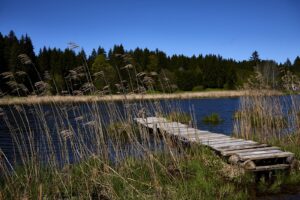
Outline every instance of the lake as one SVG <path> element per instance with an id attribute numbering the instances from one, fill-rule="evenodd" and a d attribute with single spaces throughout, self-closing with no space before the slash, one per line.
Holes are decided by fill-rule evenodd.
<path id="1" fill-rule="evenodd" d="M 102 127 L 106 127 L 111 123 L 127 117 L 136 117 L 143 108 L 145 116 L 153 116 L 159 111 L 160 113 L 179 112 L 189 113 L 193 119 L 193 125 L 199 129 L 229 135 L 233 133 L 234 121 L 234 114 L 238 109 L 241 98 L 207 98 L 203 99 L 185 99 L 167 100 L 145 101 L 130 101 L 125 104 L 121 102 L 112 102 L 85 103 L 53 104 L 17 106 L 2 106 L 4 115 L 0 115 L 0 147 L 9 161 L 19 161 L 14 142 L 11 136 L 14 135 L 25 148 L 29 143 L 28 138 L 34 140 L 35 148 L 43 154 L 50 151 L 45 143 L 50 135 L 51 139 L 54 144 L 56 155 L 59 159 L 59 152 L 62 150 L 58 144 L 62 142 L 58 136 L 58 132 L 67 135 L 71 132 L 84 140 L 86 144 L 93 144 L 95 139 L 89 135 L 92 135 Z M 207 124 L 203 122 L 203 118 L 213 113 L 217 113 L 223 121 L 216 125 Z M 289 113 L 292 105 L 290 96 L 279 96 L 285 114 Z M 92 153 L 93 151 L 93 145 L 87 145 Z M 289 128 L 285 132 L 292 132 Z M 100 126 L 95 128 L 93 125 Z M 73 156 L 70 155 L 72 161 Z M 273 97 L 266 97 L 271 99 Z"/>

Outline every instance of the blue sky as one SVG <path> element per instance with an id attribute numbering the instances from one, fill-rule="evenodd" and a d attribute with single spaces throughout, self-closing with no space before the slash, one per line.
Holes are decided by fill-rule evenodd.
<path id="1" fill-rule="evenodd" d="M 84 48 L 87 53 L 91 52 L 92 48 L 96 48 L 100 45 L 107 50 L 115 44 L 123 44 L 126 49 L 142 48 L 146 47 L 153 50 L 157 48 L 164 51 L 169 55 L 176 54 L 193 55 L 214 53 L 221 55 L 226 58 L 233 58 L 237 60 L 248 59 L 253 51 L 257 49 L 262 59 L 273 59 L 279 62 L 283 62 L 288 58 L 293 62 L 296 56 L 300 54 L 300 0 L 214 0 L 199 1 L 185 0 L 180 1 L 160 0 L 97 0 L 86 1 L 80 0 L 18 0 L 2 0 L 0 8 L 0 33 L 6 34 L 13 29 L 18 36 L 27 33 L 32 39 L 36 52 L 43 46 L 66 48 L 69 41 L 75 42 Z"/>

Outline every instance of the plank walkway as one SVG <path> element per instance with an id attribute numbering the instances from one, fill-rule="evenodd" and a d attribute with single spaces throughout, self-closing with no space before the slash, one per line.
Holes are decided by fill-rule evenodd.
<path id="1" fill-rule="evenodd" d="M 289 169 L 294 161 L 294 154 L 290 152 L 284 152 L 278 147 L 270 146 L 266 144 L 261 144 L 254 141 L 235 138 L 227 135 L 200 130 L 188 126 L 188 125 L 177 122 L 172 122 L 160 117 L 148 117 L 146 118 L 135 118 L 135 120 L 139 125 L 151 130 L 156 133 L 157 132 L 173 137 L 174 137 L 180 141 L 188 143 L 198 143 L 209 147 L 226 159 L 229 163 L 238 165 L 249 171 L 265 171 L 281 169 Z"/>

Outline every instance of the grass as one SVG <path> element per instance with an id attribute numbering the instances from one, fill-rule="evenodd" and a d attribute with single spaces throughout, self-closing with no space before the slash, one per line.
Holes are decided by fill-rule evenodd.
<path id="1" fill-rule="evenodd" d="M 213 125 L 217 125 L 223 122 L 223 118 L 222 120 L 218 113 L 213 113 L 209 115 L 204 117 L 202 120 L 204 123 Z"/>
<path id="2" fill-rule="evenodd" d="M 11 193 L 5 189 L 2 192 L 2 196 L 6 199 L 20 199 L 23 195 L 30 199 L 49 198 L 76 198 L 80 199 L 85 198 L 118 199 L 194 199 L 247 199 L 248 189 L 251 183 L 252 179 L 243 173 L 231 178 L 229 182 L 223 171 L 227 165 L 209 150 L 203 147 L 197 146 L 187 150 L 185 153 L 179 156 L 177 161 L 172 160 L 170 156 L 158 153 L 156 154 L 150 154 L 142 159 L 138 159 L 133 157 L 129 157 L 116 165 L 111 166 L 102 163 L 100 157 L 92 157 L 87 160 L 80 163 L 67 166 L 55 173 L 51 169 L 43 168 L 39 169 L 39 174 L 32 179 L 28 188 L 23 188 L 21 184 L 26 182 L 26 178 L 22 181 L 24 167 L 16 171 L 16 176 L 22 179 L 12 183 L 16 191 L 23 191 L 26 193 Z"/>
<path id="3" fill-rule="evenodd" d="M 170 113 L 165 116 L 168 120 L 173 121 L 174 121 L 186 124 L 191 124 L 192 119 L 191 115 L 186 113 L 180 112 L 172 112 Z"/>
<path id="4" fill-rule="evenodd" d="M 138 128 L 135 124 L 133 125 L 128 122 L 127 123 L 123 121 L 124 122 L 114 122 L 108 125 L 107 132 L 108 137 L 115 142 L 126 143 L 133 141 L 133 140 L 141 137 L 137 128 Z"/>
<path id="5" fill-rule="evenodd" d="M 261 128 L 265 126 L 272 127 L 273 127 L 276 129 L 282 129 L 288 127 L 288 120 L 286 116 L 279 115 L 275 116 L 271 116 L 272 113 L 257 113 L 257 111 L 247 111 L 247 113 L 239 112 L 239 111 L 234 113 L 234 118 L 236 119 L 248 117 L 251 124 L 251 126 L 257 128 Z M 243 115 L 247 114 L 246 115 L 248 116 L 241 116 Z"/>

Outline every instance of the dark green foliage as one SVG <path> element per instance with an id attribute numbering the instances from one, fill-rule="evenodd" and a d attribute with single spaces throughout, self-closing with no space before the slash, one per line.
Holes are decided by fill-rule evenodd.
<path id="1" fill-rule="evenodd" d="M 293 67 L 295 71 L 300 72 L 300 58 L 298 55 L 294 61 L 293 66 Z"/>
<path id="2" fill-rule="evenodd" d="M 205 88 L 201 85 L 196 85 L 198 86 L 193 87 L 192 91 L 196 91 L 194 92 L 199 91 L 203 91 L 204 89 Z"/>

